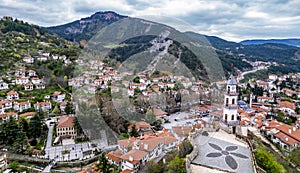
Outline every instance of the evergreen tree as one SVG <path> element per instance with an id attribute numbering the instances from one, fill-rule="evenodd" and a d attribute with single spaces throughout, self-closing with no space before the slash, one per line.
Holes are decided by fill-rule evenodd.
<path id="1" fill-rule="evenodd" d="M 18 153 L 25 154 L 23 153 L 27 150 L 26 149 L 28 143 L 28 139 L 25 132 L 21 131 L 16 137 L 16 140 L 15 140 L 13 145 L 16 152 Z"/>
<path id="2" fill-rule="evenodd" d="M 32 118 L 31 119 L 29 125 L 28 133 L 30 138 L 35 138 L 33 139 L 40 137 L 42 133 L 42 127 L 43 125 L 42 120 L 41 120 L 39 115 L 37 114 Z"/>
<path id="3" fill-rule="evenodd" d="M 69 102 L 67 102 L 66 106 L 64 111 L 65 111 L 66 114 L 70 114 L 73 113 L 73 105 Z"/>
<path id="4" fill-rule="evenodd" d="M 83 134 L 83 130 L 79 122 L 77 116 L 76 118 L 75 116 L 73 121 L 75 132 L 76 130 L 77 135 L 79 135 Z"/>
<path id="5" fill-rule="evenodd" d="M 4 123 L 4 129 L 3 127 L 4 133 L 4 139 L 7 139 L 3 141 L 6 142 L 4 143 L 11 145 L 13 144 L 14 140 L 15 140 L 17 135 L 20 131 L 20 129 L 17 123 L 16 122 L 15 118 L 11 116 L 8 120 L 8 121 Z"/>
<path id="6" fill-rule="evenodd" d="M 24 118 L 20 118 L 19 121 L 19 125 L 21 129 L 23 132 L 27 132 L 29 127 L 29 125 L 28 121 Z"/>
<path id="7" fill-rule="evenodd" d="M 113 173 L 115 168 L 115 166 L 109 163 L 104 153 L 103 152 L 101 156 L 100 156 L 98 160 L 98 164 L 96 165 L 97 169 L 104 173 Z"/>
<path id="8" fill-rule="evenodd" d="M 130 134 L 130 136 L 138 137 L 139 135 L 138 130 L 137 132 L 136 126 L 137 125 L 133 124 Z"/>

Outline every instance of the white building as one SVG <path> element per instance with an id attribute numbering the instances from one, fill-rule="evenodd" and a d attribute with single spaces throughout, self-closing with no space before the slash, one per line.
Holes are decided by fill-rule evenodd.
<path id="1" fill-rule="evenodd" d="M 54 102 L 60 102 L 64 101 L 65 97 L 65 93 L 59 92 L 60 91 L 55 91 L 53 94 L 53 98 L 52 98 Z"/>
<path id="2" fill-rule="evenodd" d="M 16 80 L 16 84 L 21 85 L 25 84 L 29 82 L 29 78 L 25 77 L 27 78 L 23 77 L 25 78 L 17 78 Z"/>
<path id="3" fill-rule="evenodd" d="M 8 92 L 7 95 L 7 100 L 18 100 L 19 99 L 19 95 L 18 92 L 17 92 L 13 90 L 12 90 Z"/>
<path id="4" fill-rule="evenodd" d="M 34 58 L 30 56 L 27 56 L 23 58 L 23 61 L 26 63 L 30 64 L 34 63 Z"/>
<path id="5" fill-rule="evenodd" d="M 35 110 L 37 110 L 37 111 L 41 109 L 41 110 L 47 112 L 45 111 L 50 111 L 52 109 L 52 105 L 51 102 L 39 102 L 35 104 L 34 105 Z"/>
<path id="6" fill-rule="evenodd" d="M 74 121 L 75 117 L 67 116 L 69 117 L 64 117 L 60 119 L 57 126 L 56 127 L 56 132 L 58 137 L 72 137 L 70 138 L 75 139 L 76 135 L 77 135 L 76 131 L 74 127 Z"/>
<path id="7" fill-rule="evenodd" d="M 31 104 L 28 100 L 27 102 L 19 102 L 21 103 L 15 102 L 13 107 L 15 111 L 22 112 L 26 109 L 27 109 L 31 108 Z"/>
<path id="8" fill-rule="evenodd" d="M 0 90 L 5 90 L 9 88 L 9 85 L 6 83 L 2 81 L 1 83 L 0 81 Z"/>
<path id="9" fill-rule="evenodd" d="M 238 114 L 237 109 L 238 111 L 238 105 L 237 101 L 238 97 L 237 87 L 237 83 L 233 75 L 232 74 L 227 82 L 227 86 L 226 86 L 224 103 L 223 108 L 223 121 L 228 125 L 235 125 L 239 124 L 238 118 Z"/>

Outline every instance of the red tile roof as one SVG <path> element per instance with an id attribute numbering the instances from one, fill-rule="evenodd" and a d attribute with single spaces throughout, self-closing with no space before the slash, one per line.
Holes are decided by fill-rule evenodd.
<path id="1" fill-rule="evenodd" d="M 299 141 L 296 140 L 287 135 L 283 134 L 285 133 L 279 132 L 274 135 L 274 136 L 284 143 L 290 146 L 292 146 L 299 142 Z"/>
<path id="2" fill-rule="evenodd" d="M 178 137 L 183 137 L 184 135 L 188 135 L 193 129 L 193 127 L 191 126 L 172 126 L 172 128 L 173 132 L 177 134 Z"/>
<path id="3" fill-rule="evenodd" d="M 117 150 L 109 152 L 110 153 L 106 154 L 106 157 L 118 163 L 122 162 L 121 161 L 121 158 L 120 158 L 122 154 L 122 151 L 119 149 L 117 149 Z"/>
<path id="4" fill-rule="evenodd" d="M 62 127 L 73 127 L 74 126 L 73 122 L 75 118 L 76 117 L 72 117 L 68 116 L 69 117 L 65 117 L 61 118 L 57 126 L 57 128 Z"/>
<path id="5" fill-rule="evenodd" d="M 19 93 L 13 90 L 10 91 L 6 94 L 9 95 L 15 95 Z"/>
<path id="6" fill-rule="evenodd" d="M 123 155 L 121 157 L 122 160 L 125 160 L 130 163 L 134 165 L 135 165 L 141 161 L 144 157 L 148 155 L 148 152 L 134 149 L 132 150 L 131 150 Z M 132 158 L 132 160 L 129 159 Z"/>

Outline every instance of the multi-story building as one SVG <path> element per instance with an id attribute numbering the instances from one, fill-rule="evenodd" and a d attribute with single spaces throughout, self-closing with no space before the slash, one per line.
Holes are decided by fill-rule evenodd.
<path id="1" fill-rule="evenodd" d="M 13 90 L 9 91 L 6 95 L 7 95 L 7 100 L 18 100 L 19 99 L 19 95 L 18 92 L 17 92 Z"/>
<path id="2" fill-rule="evenodd" d="M 61 118 L 57 126 L 56 127 L 56 133 L 58 137 L 69 137 L 73 139 L 75 139 L 77 134 L 75 129 L 74 126 L 74 121 L 75 117 L 69 116 Z"/>
<path id="3" fill-rule="evenodd" d="M 118 142 L 118 149 L 114 151 L 109 152 L 106 156 L 111 163 L 121 167 L 123 171 L 133 172 L 137 172 L 138 169 L 147 162 L 152 159 L 158 158 L 164 153 L 172 149 L 178 145 L 178 141 L 172 134 L 167 131 L 162 131 L 161 133 L 154 135 L 148 136 L 150 135 L 145 135 L 138 138 L 132 137 L 128 139 L 120 140 Z"/>
<path id="4" fill-rule="evenodd" d="M 19 102 L 14 102 L 14 106 L 13 107 L 15 111 L 23 112 L 26 108 L 27 109 L 31 108 L 31 104 L 28 100 L 27 102 L 21 102 L 17 103 Z"/>
<path id="5" fill-rule="evenodd" d="M 41 110 L 45 112 L 50 111 L 52 109 L 52 105 L 51 102 L 39 102 L 35 104 L 34 105 L 35 110 Z"/>
<path id="6" fill-rule="evenodd" d="M 53 94 L 53 97 L 52 98 L 54 102 L 60 102 L 64 101 L 65 97 L 65 94 L 61 92 L 57 91 L 56 90 Z"/>

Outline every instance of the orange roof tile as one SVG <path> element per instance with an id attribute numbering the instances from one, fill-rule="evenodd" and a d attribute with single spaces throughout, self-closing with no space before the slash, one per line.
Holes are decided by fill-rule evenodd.
<path id="1" fill-rule="evenodd" d="M 281 132 L 279 132 L 274 135 L 274 136 L 279 139 L 284 143 L 290 146 L 293 146 L 295 144 L 299 142 L 299 141 L 296 140 L 285 134 Z"/>
<path id="2" fill-rule="evenodd" d="M 75 118 L 76 117 L 72 117 L 68 116 L 69 117 L 65 117 L 61 118 L 57 126 L 58 128 L 61 127 L 73 127 L 74 126 L 73 122 Z"/>
<path id="3" fill-rule="evenodd" d="M 148 155 L 149 154 L 145 151 L 143 151 L 134 149 L 132 150 L 131 150 L 123 155 L 121 157 L 122 160 L 125 160 L 130 163 L 134 165 L 135 165 L 141 161 L 144 157 Z M 129 159 L 132 158 L 132 160 Z"/>
<path id="4" fill-rule="evenodd" d="M 106 157 L 118 163 L 122 162 L 121 161 L 121 158 L 120 158 L 122 154 L 122 151 L 119 149 L 112 151 L 107 154 L 106 153 Z"/>

